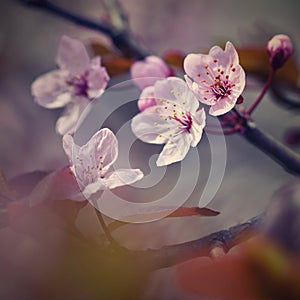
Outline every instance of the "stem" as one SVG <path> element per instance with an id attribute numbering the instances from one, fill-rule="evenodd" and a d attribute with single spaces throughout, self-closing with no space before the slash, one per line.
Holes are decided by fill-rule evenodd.
<path id="1" fill-rule="evenodd" d="M 275 71 L 272 69 L 266 82 L 258 97 L 257 98 L 248 109 L 246 112 L 249 115 L 253 114 L 252 113 L 259 104 L 263 98 L 267 91 L 270 86 L 275 74 Z"/>
<path id="2" fill-rule="evenodd" d="M 160 249 L 140 251 L 133 251 L 133 254 L 139 262 L 139 260 L 143 263 L 147 262 L 154 269 L 158 269 L 172 266 L 179 263 L 201 256 L 210 256 L 213 248 L 217 243 L 226 253 L 233 247 L 241 242 L 252 237 L 257 229 L 262 225 L 264 213 L 250 219 L 244 223 L 233 226 L 228 229 L 219 231 L 208 235 L 199 239 L 179 244 L 164 247 Z"/>
<path id="3" fill-rule="evenodd" d="M 128 250 L 127 249 L 121 246 L 112 236 L 103 218 L 103 217 L 102 213 L 95 208 L 95 211 L 99 222 L 104 232 L 107 239 L 114 248 L 114 249 L 118 251 L 122 250 L 124 253 L 124 250 Z"/>
<path id="4" fill-rule="evenodd" d="M 72 13 L 65 9 L 59 6 L 53 4 L 46 0 L 18 0 L 23 3 L 43 10 L 60 17 L 73 23 L 105 34 L 110 37 L 114 45 L 126 56 L 130 58 L 142 59 L 148 55 L 145 49 L 143 49 L 135 39 L 131 33 L 125 28 L 123 29 L 119 29 L 107 24 L 93 21 L 79 15 Z"/>

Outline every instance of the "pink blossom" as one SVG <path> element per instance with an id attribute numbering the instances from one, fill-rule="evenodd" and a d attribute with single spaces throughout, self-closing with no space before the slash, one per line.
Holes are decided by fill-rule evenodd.
<path id="1" fill-rule="evenodd" d="M 202 135 L 203 129 L 205 125 L 205 113 L 203 108 L 199 110 L 199 102 L 183 80 L 175 77 L 169 77 L 169 78 L 157 81 L 154 85 L 154 94 L 156 101 L 156 105 L 147 108 L 133 118 L 132 123 L 132 129 L 135 135 L 144 142 L 156 144 L 165 144 L 165 145 L 157 160 L 157 166 L 168 165 L 175 162 L 183 160 L 187 153 L 190 147 L 196 147 L 200 140 Z"/>
<path id="2" fill-rule="evenodd" d="M 59 119 L 56 128 L 60 134 L 73 133 L 77 122 L 81 113 L 88 104 L 91 101 L 98 97 L 103 93 L 109 79 L 108 75 L 105 68 L 101 66 L 101 61 L 100 57 L 95 57 L 91 61 L 84 46 L 80 41 L 64 36 L 61 39 L 56 60 L 59 67 L 59 69 L 45 74 L 37 78 L 33 83 L 31 87 L 31 91 L 37 103 L 42 106 L 50 109 L 62 107 L 66 106 L 63 116 Z"/>
<path id="3" fill-rule="evenodd" d="M 232 109 L 235 105 L 245 86 L 245 73 L 243 69 L 239 64 L 239 58 L 237 52 L 232 43 L 227 42 L 226 47 L 224 52 L 219 46 L 214 46 L 207 55 L 203 54 L 188 54 L 184 61 L 184 69 L 187 74 L 185 77 L 187 83 L 199 100 L 203 103 L 211 106 L 209 112 L 211 115 L 216 116 L 224 114 Z"/>
<path id="4" fill-rule="evenodd" d="M 142 90 L 146 87 L 151 86 L 159 79 L 166 78 L 174 74 L 172 70 L 160 57 L 154 56 L 147 56 L 144 61 L 138 61 L 133 64 L 130 71 L 131 73 L 131 77 L 134 81 L 137 87 Z"/>
<path id="5" fill-rule="evenodd" d="M 118 143 L 117 139 L 111 130 L 104 128 L 94 134 L 92 138 L 87 143 L 81 147 L 75 144 L 72 136 L 68 134 L 63 137 L 63 146 L 66 153 L 69 158 L 72 167 L 71 168 L 84 195 L 88 197 L 100 190 L 107 189 L 113 189 L 120 186 L 129 185 L 143 178 L 143 173 L 138 169 L 121 169 L 110 172 L 108 170 L 112 167 L 118 156 Z"/>
<path id="6" fill-rule="evenodd" d="M 290 39 L 287 35 L 281 34 L 277 34 L 279 35 L 276 35 L 268 42 L 267 46 L 267 50 L 269 54 L 269 59 L 271 66 L 275 69 L 277 69 L 283 66 L 287 59 L 292 55 L 293 51 L 293 45 Z"/>

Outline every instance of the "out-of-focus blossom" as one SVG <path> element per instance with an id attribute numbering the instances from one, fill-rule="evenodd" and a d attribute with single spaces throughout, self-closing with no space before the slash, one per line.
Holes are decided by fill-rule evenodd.
<path id="1" fill-rule="evenodd" d="M 134 63 L 131 67 L 130 74 L 131 72 L 131 77 L 134 81 L 137 87 L 141 90 L 147 87 L 151 86 L 159 79 L 166 78 L 173 75 L 172 69 L 160 58 L 156 56 L 147 56 L 144 61 L 138 61 Z"/>
<path id="2" fill-rule="evenodd" d="M 203 108 L 199 110 L 199 102 L 183 80 L 175 77 L 169 77 L 169 78 L 157 81 L 154 86 L 154 96 L 156 100 L 156 105 L 147 108 L 132 119 L 132 129 L 135 135 L 144 142 L 156 144 L 166 144 L 157 161 L 158 166 L 168 165 L 175 162 L 180 161 L 185 157 L 190 147 L 196 147 L 200 140 L 202 135 L 203 129 L 205 125 L 205 113 Z"/>
<path id="3" fill-rule="evenodd" d="M 103 93 L 109 79 L 108 75 L 105 68 L 101 66 L 101 61 L 100 57 L 95 57 L 91 61 L 83 44 L 78 40 L 63 36 L 61 39 L 56 60 L 59 67 L 59 69 L 45 74 L 37 78 L 33 83 L 31 87 L 32 94 L 38 104 L 49 109 L 62 107 L 66 106 L 62 116 L 57 123 L 56 129 L 60 134 L 73 133 L 80 115 L 88 104 L 91 101 L 98 97 Z"/>
<path id="4" fill-rule="evenodd" d="M 225 51 L 218 46 L 212 47 L 208 54 L 188 54 L 184 61 L 184 69 L 187 74 L 185 77 L 188 85 L 202 103 L 206 104 L 211 106 L 209 112 L 211 115 L 216 116 L 224 114 L 231 110 L 235 105 L 245 86 L 245 73 L 243 69 L 239 64 L 239 58 L 237 52 L 232 43 L 228 42 L 227 41 Z"/>
<path id="5" fill-rule="evenodd" d="M 87 143 L 81 147 L 75 144 L 71 135 L 65 135 L 63 138 L 63 146 L 72 166 L 71 168 L 84 195 L 88 197 L 102 189 L 112 189 L 120 186 L 129 185 L 143 178 L 143 173 L 138 169 L 121 169 L 110 172 L 108 172 L 118 157 L 118 143 L 117 139 L 111 130 L 104 128 L 94 134 L 92 138 Z"/>
<path id="6" fill-rule="evenodd" d="M 151 86 L 144 88 L 143 91 L 142 91 L 137 104 L 140 111 L 142 111 L 149 107 L 156 105 L 157 102 L 156 101 L 154 94 L 154 87 L 152 86 Z"/>
<path id="7" fill-rule="evenodd" d="M 272 39 L 268 41 L 267 46 L 267 50 L 269 54 L 269 62 L 273 69 L 277 69 L 283 66 L 287 59 L 292 55 L 293 51 L 293 45 L 291 40 L 287 35 L 281 34 L 277 34 L 279 35 L 275 35 Z"/>

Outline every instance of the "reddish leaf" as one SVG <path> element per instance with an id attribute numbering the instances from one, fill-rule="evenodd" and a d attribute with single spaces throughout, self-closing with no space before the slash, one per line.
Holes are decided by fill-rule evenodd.
<path id="1" fill-rule="evenodd" d="M 185 56 L 185 54 L 178 50 L 172 49 L 167 51 L 163 54 L 163 58 L 166 63 L 175 67 L 177 67 L 183 69 L 183 63 Z"/>
<path id="2" fill-rule="evenodd" d="M 219 212 L 212 210 L 208 208 L 190 207 L 180 207 L 174 211 L 171 209 L 163 209 L 159 211 L 143 213 L 136 215 L 126 217 L 127 220 L 128 218 L 128 222 L 120 221 L 114 221 L 109 224 L 108 227 L 110 231 L 113 231 L 127 224 L 131 224 L 130 220 L 132 220 L 132 222 L 136 222 L 145 220 L 154 219 L 173 217 L 180 217 L 199 216 L 197 217 L 206 216 L 216 216 L 220 213 Z"/>
<path id="3" fill-rule="evenodd" d="M 94 55 L 103 57 L 101 56 L 111 55 L 115 55 L 115 53 L 105 45 L 101 43 L 94 41 L 96 42 L 92 42 L 90 45 Z"/>
<path id="4" fill-rule="evenodd" d="M 129 71 L 130 67 L 131 67 L 132 61 L 129 59 L 124 58 L 120 57 L 116 57 L 110 56 L 111 57 L 107 57 L 103 58 L 102 63 L 105 68 L 106 66 L 107 72 L 108 72 L 110 76 L 114 76 L 123 74 Z"/>

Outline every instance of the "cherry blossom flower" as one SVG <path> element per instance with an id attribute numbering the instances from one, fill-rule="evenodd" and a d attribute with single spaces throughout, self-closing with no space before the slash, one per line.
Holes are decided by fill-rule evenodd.
<path id="1" fill-rule="evenodd" d="M 232 43 L 226 42 L 225 52 L 219 46 L 214 46 L 207 55 L 203 54 L 188 54 L 184 61 L 184 69 L 186 73 L 185 78 L 189 86 L 201 102 L 211 106 L 209 112 L 212 116 L 218 116 L 224 114 L 232 109 L 235 105 L 245 86 L 245 73 L 243 69 L 239 64 L 239 57 Z"/>
<path id="2" fill-rule="evenodd" d="M 121 169 L 110 172 L 108 172 L 118 157 L 118 143 L 117 139 L 111 130 L 104 128 L 94 134 L 92 138 L 87 143 L 81 147 L 75 144 L 72 136 L 68 134 L 63 136 L 63 146 L 71 164 L 71 168 L 84 195 L 88 197 L 100 190 L 107 189 L 113 189 L 120 186 L 129 185 L 143 178 L 143 174 L 140 169 Z"/>
<path id="3" fill-rule="evenodd" d="M 157 166 L 162 166 L 183 160 L 187 153 L 190 147 L 196 147 L 200 140 L 202 135 L 203 129 L 205 125 L 205 113 L 203 108 L 199 109 L 199 102 L 183 80 L 175 77 L 169 77 L 169 78 L 157 81 L 154 86 L 154 94 L 157 104 L 147 108 L 133 118 L 132 123 L 132 129 L 135 135 L 144 142 L 156 144 L 165 144 L 165 145 L 157 160 Z"/>
<path id="4" fill-rule="evenodd" d="M 154 56 L 147 56 L 144 61 L 138 61 L 134 63 L 131 67 L 130 74 L 131 72 L 131 77 L 134 81 L 137 87 L 141 90 L 145 88 L 153 85 L 157 80 L 161 78 L 161 79 L 166 78 L 173 75 L 173 71 L 160 57 Z"/>
<path id="5" fill-rule="evenodd" d="M 275 69 L 277 69 L 283 66 L 287 59 L 292 55 L 293 51 L 293 45 L 290 38 L 286 35 L 282 34 L 277 34 L 279 35 L 276 35 L 269 41 L 267 45 L 267 49 L 269 54 L 270 59 L 269 57 L 270 65 Z"/>
<path id="6" fill-rule="evenodd" d="M 89 56 L 83 44 L 79 41 L 63 35 L 61 39 L 56 60 L 59 67 L 58 70 L 51 71 L 37 78 L 33 83 L 31 87 L 31 91 L 37 103 L 42 106 L 51 109 L 58 108 L 66 106 L 61 118 L 57 121 L 56 129 L 60 134 L 73 133 L 80 115 L 89 103 L 91 101 L 98 97 L 103 93 L 109 79 L 108 75 L 105 68 L 101 66 L 101 61 L 100 57 L 96 57 L 90 60 Z"/>

